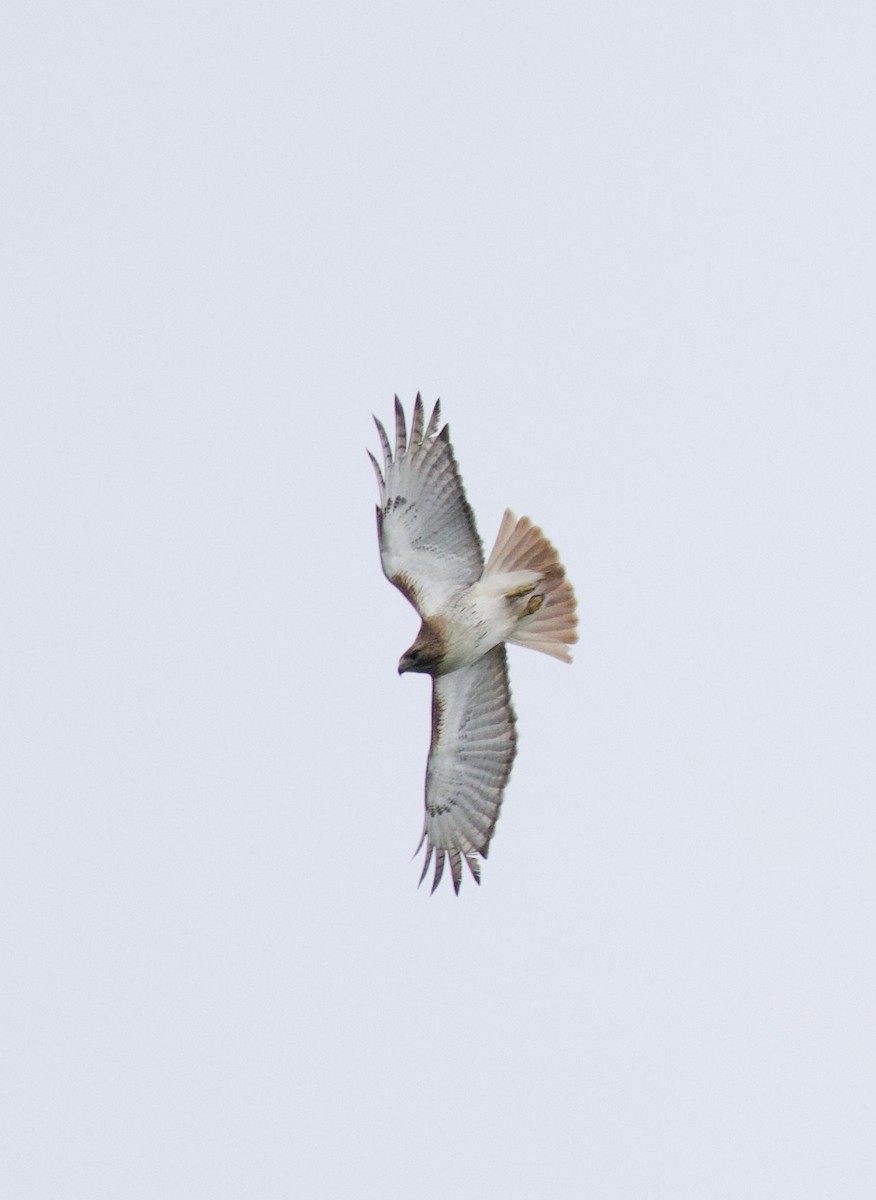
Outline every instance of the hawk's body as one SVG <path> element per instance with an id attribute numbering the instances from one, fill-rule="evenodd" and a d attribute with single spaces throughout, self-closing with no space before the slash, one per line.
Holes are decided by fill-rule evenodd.
<path id="1" fill-rule="evenodd" d="M 382 424 L 376 420 L 384 457 L 383 473 L 371 454 L 381 495 L 377 516 L 382 567 L 387 577 L 409 599 L 423 619 L 418 637 L 399 663 L 399 673 L 416 670 L 433 676 L 432 738 L 426 775 L 426 814 L 422 839 L 428 845 L 421 881 L 435 852 L 434 892 L 449 857 L 455 891 L 459 890 L 463 857 L 479 883 L 479 856 L 486 857 L 517 746 L 504 643 L 511 640 L 570 662 L 568 646 L 576 640 L 575 597 L 554 548 L 531 522 L 506 510 L 493 551 L 485 566 L 472 512 L 465 497 L 446 426 L 437 433 L 440 411 L 438 402 L 425 428 L 422 401 L 417 395 L 409 441 L 403 409 L 396 397 L 396 433 L 394 453 Z"/>

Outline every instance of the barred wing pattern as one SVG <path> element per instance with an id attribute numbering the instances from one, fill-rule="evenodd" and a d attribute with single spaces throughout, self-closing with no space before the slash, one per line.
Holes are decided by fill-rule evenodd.
<path id="1" fill-rule="evenodd" d="M 422 616 L 436 612 L 455 590 L 478 580 L 483 568 L 483 553 L 471 508 L 466 499 L 446 426 L 436 433 L 440 417 L 440 402 L 436 403 L 426 428 L 422 400 L 418 393 L 415 404 L 409 441 L 404 412 L 399 399 L 395 397 L 396 431 L 394 453 L 382 423 L 374 417 L 383 450 L 383 472 L 370 450 L 381 499 L 377 511 L 378 538 L 384 575 L 413 603 Z"/>
<path id="2" fill-rule="evenodd" d="M 420 881 L 424 880 L 434 853 L 435 868 L 432 892 L 437 888 L 449 858 L 454 890 L 458 893 L 461 881 L 461 863 L 464 858 L 476 882 L 480 883 L 479 855 L 486 859 L 516 750 L 515 716 L 512 709 L 505 648 L 500 644 L 472 665 L 433 678 L 433 730 L 426 779 L 426 812 L 423 835 L 418 850 L 426 842 L 426 854 Z"/>

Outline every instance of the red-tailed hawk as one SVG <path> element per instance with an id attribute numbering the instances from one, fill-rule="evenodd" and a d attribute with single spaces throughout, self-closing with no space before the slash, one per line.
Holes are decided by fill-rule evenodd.
<path id="1" fill-rule="evenodd" d="M 458 894 L 464 858 L 476 882 L 480 882 L 479 856 L 486 858 L 516 750 L 515 720 L 510 697 L 505 642 L 513 642 L 571 662 L 569 645 L 577 640 L 576 598 L 553 546 L 526 516 L 519 520 L 507 509 L 486 566 L 471 507 L 466 498 L 445 425 L 438 433 L 440 401 L 424 429 L 424 405 L 417 394 L 409 440 L 403 408 L 395 397 L 396 431 L 394 453 L 382 423 L 374 417 L 383 451 L 383 472 L 369 450 L 381 496 L 376 519 L 383 572 L 414 606 L 423 620 L 417 638 L 401 659 L 397 671 L 429 673 L 433 678 L 432 735 L 426 773 L 424 829 L 418 849 L 427 844 L 420 884 L 435 854 L 434 893 L 449 858 L 454 888 Z"/>

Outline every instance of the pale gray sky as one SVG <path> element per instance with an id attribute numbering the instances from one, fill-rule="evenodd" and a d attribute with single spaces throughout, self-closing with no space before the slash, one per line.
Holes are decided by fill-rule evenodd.
<path id="1" fill-rule="evenodd" d="M 0 35 L 2 106 L 0 503 L 4 572 L 0 677 L 0 878 L 3 1194 L 33 1198 L 593 1198 L 600 1200 L 870 1199 L 876 1192 L 874 631 L 875 19 L 870 4 L 205 4 L 6 5 Z M 395 390 L 409 407 L 417 390 L 442 402 L 483 540 L 490 544 L 506 504 L 538 521 L 561 550 L 580 599 L 582 637 L 572 669 L 520 649 L 510 653 L 520 750 L 481 889 L 416 891 L 429 684 L 395 672 L 418 618 L 381 577 L 374 530 L 373 410 L 388 421 Z"/>

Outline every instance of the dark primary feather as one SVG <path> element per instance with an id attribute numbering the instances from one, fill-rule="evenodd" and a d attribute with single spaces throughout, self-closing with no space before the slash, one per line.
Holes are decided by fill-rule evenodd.
<path id="1" fill-rule="evenodd" d="M 396 458 L 400 458 L 405 453 L 407 446 L 407 440 L 405 416 L 403 408 L 397 394 L 394 398 L 396 425 Z"/>

